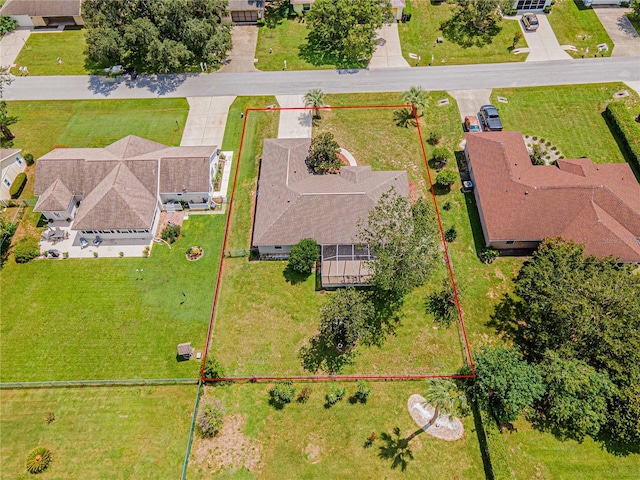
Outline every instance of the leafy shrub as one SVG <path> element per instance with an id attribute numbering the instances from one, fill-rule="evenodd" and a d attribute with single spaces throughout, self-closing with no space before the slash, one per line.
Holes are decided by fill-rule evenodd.
<path id="1" fill-rule="evenodd" d="M 552 6 L 546 6 L 543 8 L 543 12 L 547 14 L 551 13 L 552 8 L 550 7 Z"/>
<path id="2" fill-rule="evenodd" d="M 32 154 L 31 153 L 27 153 L 24 155 L 24 159 L 27 165 L 30 166 L 34 164 L 34 158 Z"/>
<path id="3" fill-rule="evenodd" d="M 69 252 L 63 252 L 62 256 L 64 260 L 65 259 L 68 259 L 69 255 Z"/>
<path id="4" fill-rule="evenodd" d="M 618 102 L 612 102 L 606 107 L 605 114 L 615 134 L 622 140 L 623 147 L 627 152 L 631 162 L 635 164 L 636 169 L 640 169 L 640 125 L 634 119 L 632 112 L 627 108 L 625 104 Z"/>
<path id="5" fill-rule="evenodd" d="M 346 393 L 346 388 L 340 387 L 333 385 L 325 397 L 328 405 L 335 405 L 338 401 L 342 400 Z"/>
<path id="6" fill-rule="evenodd" d="M 363 380 L 357 381 L 357 389 L 355 395 L 356 399 L 361 403 L 366 403 L 372 391 L 368 382 Z"/>
<path id="7" fill-rule="evenodd" d="M 438 147 L 433 150 L 432 158 L 435 162 L 441 166 L 444 166 L 451 157 L 452 155 L 450 151 L 445 147 Z"/>
<path id="8" fill-rule="evenodd" d="M 150 248 L 151 247 L 147 246 L 143 249 L 143 257 L 147 258 L 149 256 L 150 252 Z"/>
<path id="9" fill-rule="evenodd" d="M 14 234 L 16 230 L 16 225 L 8 220 L 4 219 L 0 217 L 0 263 L 6 258 L 11 241 L 11 239 Z"/>
<path id="10" fill-rule="evenodd" d="M 98 258 L 99 255 L 97 251 L 94 251 L 93 253 L 93 257 L 96 258 Z"/>
<path id="11" fill-rule="evenodd" d="M 434 321 L 442 327 L 447 328 L 456 320 L 456 310 L 455 299 L 453 289 L 449 281 L 444 280 L 442 289 L 429 295 L 426 300 L 426 307 L 427 311 L 434 315 Z"/>
<path id="12" fill-rule="evenodd" d="M 370 435 L 367 439 L 364 444 L 364 448 L 370 448 L 377 439 L 378 438 L 375 432 L 376 431 L 372 431 Z"/>
<path id="13" fill-rule="evenodd" d="M 437 145 L 440 141 L 441 140 L 443 135 L 442 132 L 438 131 L 431 131 L 427 139 L 427 143 L 428 143 L 433 146 Z"/>
<path id="14" fill-rule="evenodd" d="M 319 247 L 316 241 L 311 238 L 306 238 L 294 245 L 291 250 L 288 262 L 288 268 L 300 274 L 310 274 L 315 263 L 318 259 L 319 255 Z"/>
<path id="15" fill-rule="evenodd" d="M 453 185 L 458 177 L 455 171 L 449 170 L 443 170 L 436 175 L 435 185 L 441 188 L 446 189 L 450 189 L 451 185 Z"/>
<path id="16" fill-rule="evenodd" d="M 499 255 L 499 251 L 492 247 L 487 247 L 482 250 L 479 255 L 480 258 L 484 263 L 489 264 L 493 263 L 493 262 Z"/>
<path id="17" fill-rule="evenodd" d="M 18 27 L 18 22 L 12 18 L 8 16 L 0 16 L 0 37 L 13 31 Z"/>
<path id="18" fill-rule="evenodd" d="M 37 240 L 33 238 L 24 238 L 17 243 L 14 248 L 13 252 L 16 263 L 26 263 L 40 255 L 40 251 Z"/>
<path id="19" fill-rule="evenodd" d="M 224 421 L 224 413 L 219 403 L 206 403 L 201 406 L 196 423 L 196 430 L 202 438 L 211 438 L 217 435 L 223 427 Z"/>
<path id="20" fill-rule="evenodd" d="M 26 467 L 28 472 L 32 474 L 37 474 L 42 472 L 46 470 L 50 465 L 52 460 L 52 456 L 51 452 L 48 448 L 43 446 L 40 446 L 33 449 L 28 455 L 26 461 Z"/>
<path id="21" fill-rule="evenodd" d="M 310 396 L 311 392 L 311 387 L 307 386 L 304 386 L 298 395 L 297 400 L 300 403 L 306 403 Z"/>
<path id="22" fill-rule="evenodd" d="M 45 419 L 47 424 L 51 424 L 52 422 L 56 420 L 56 418 L 54 412 L 49 412 L 46 417 Z"/>
<path id="23" fill-rule="evenodd" d="M 451 209 L 452 205 L 450 201 L 448 201 L 444 203 L 442 207 L 444 209 L 442 210 L 449 211 Z"/>
<path id="24" fill-rule="evenodd" d="M 122 258 L 124 257 L 124 252 L 120 251 L 119 253 L 119 257 Z"/>
<path id="25" fill-rule="evenodd" d="M 532 150 L 529 155 L 533 165 L 545 165 L 544 156 L 546 152 L 543 148 L 539 143 L 532 144 Z"/>
<path id="26" fill-rule="evenodd" d="M 226 376 L 224 368 L 216 358 L 211 354 L 209 354 L 206 360 L 203 373 L 205 379 L 216 379 L 225 378 Z M 214 386 L 223 385 L 227 385 L 231 383 L 231 381 L 225 381 L 219 380 L 213 383 Z"/>
<path id="27" fill-rule="evenodd" d="M 170 244 L 174 243 L 181 233 L 181 229 L 180 225 L 170 224 L 163 229 L 161 234 L 161 238 Z"/>
<path id="28" fill-rule="evenodd" d="M 283 405 L 289 403 L 294 399 L 295 393 L 295 389 L 292 381 L 278 381 L 274 385 L 269 392 L 270 398 L 273 403 L 277 405 Z"/>
<path id="29" fill-rule="evenodd" d="M 457 237 L 457 233 L 456 228 L 452 226 L 444 232 L 444 237 L 446 242 L 451 242 L 455 241 Z"/>
<path id="30" fill-rule="evenodd" d="M 22 172 L 15 177 L 13 182 L 10 187 L 10 195 L 12 199 L 18 198 L 22 192 L 27 181 L 26 173 Z"/>

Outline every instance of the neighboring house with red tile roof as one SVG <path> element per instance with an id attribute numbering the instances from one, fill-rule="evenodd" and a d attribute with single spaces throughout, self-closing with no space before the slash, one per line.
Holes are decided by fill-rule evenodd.
<path id="1" fill-rule="evenodd" d="M 81 14 L 81 8 L 82 0 L 7 0 L 0 10 L 0 15 L 4 16 L 8 16 L 16 20 L 21 27 L 51 27 L 59 25 L 84 25 L 84 21 Z"/>
<path id="2" fill-rule="evenodd" d="M 219 150 L 216 146 L 170 147 L 131 135 L 103 148 L 56 148 L 37 160 L 34 193 L 39 196 L 35 211 L 40 212 L 51 222 L 64 221 L 86 238 L 151 238 L 155 233 L 160 209 L 174 210 L 183 202 L 193 209 L 206 209 L 210 207 L 213 190 L 212 179 L 217 166 Z"/>
<path id="3" fill-rule="evenodd" d="M 608 164 L 593 164 L 589 158 L 558 160 L 557 165 L 536 166 L 532 164 L 521 132 L 466 133 L 465 155 L 472 181 L 486 245 L 500 250 L 511 249 L 534 249 L 546 237 L 558 237 L 584 244 L 586 253 L 601 256 L 611 255 L 625 262 L 640 262 L 640 186 L 630 167 L 626 163 Z"/>
<path id="4" fill-rule="evenodd" d="M 311 172 L 306 164 L 311 138 L 265 139 L 260 169 L 252 243 L 262 255 L 288 256 L 292 246 L 305 238 L 314 238 L 320 245 L 332 247 L 323 250 L 332 251 L 331 265 L 323 263 L 323 274 L 331 271 L 331 278 L 323 279 L 323 285 L 364 284 L 369 272 L 363 262 L 369 258 L 368 249 L 365 253 L 352 246 L 357 245 L 358 222 L 366 219 L 370 210 L 376 205 L 382 194 L 393 188 L 401 195 L 409 196 L 407 171 L 374 171 L 368 166 L 342 167 L 338 174 L 317 175 Z"/>

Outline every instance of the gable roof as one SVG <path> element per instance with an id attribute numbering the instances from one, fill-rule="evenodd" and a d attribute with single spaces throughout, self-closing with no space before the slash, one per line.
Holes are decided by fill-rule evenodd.
<path id="1" fill-rule="evenodd" d="M 304 238 L 311 237 L 321 244 L 355 243 L 358 230 L 358 221 L 366 219 L 369 211 L 375 206 L 381 195 L 394 187 L 400 195 L 409 195 L 407 175 L 405 171 L 391 171 L 373 172 L 370 167 L 343 167 L 339 174 L 317 175 L 310 173 L 306 161 L 311 139 L 265 139 L 259 179 L 253 238 L 253 245 L 292 245 Z"/>
<path id="2" fill-rule="evenodd" d="M 44 16 L 44 17 L 59 16 L 79 16 L 81 12 L 81 6 L 82 0 L 8 0 L 0 10 L 0 15 L 6 16 L 13 15 Z"/>
<path id="3" fill-rule="evenodd" d="M 76 195 L 83 197 L 72 228 L 76 230 L 146 229 L 150 228 L 156 208 L 159 178 L 168 177 L 167 183 L 180 182 L 180 192 L 184 184 L 190 192 L 207 192 L 210 175 L 210 159 L 217 150 L 217 146 L 181 147 L 170 147 L 139 137 L 130 135 L 103 148 L 57 148 L 41 157 L 36 163 L 36 177 L 34 193 L 40 197 L 35 207 L 36 211 L 66 210 L 72 197 Z M 159 171 L 164 167 L 166 172 Z"/>
<path id="4" fill-rule="evenodd" d="M 487 241 L 538 241 L 546 237 L 560 236 L 586 245 L 586 253 L 601 256 L 613 255 L 623 261 L 640 261 L 640 186 L 629 166 L 623 163 L 596 165 L 588 158 L 559 160 L 557 165 L 534 166 L 531 162 L 521 132 L 466 133 L 468 158 L 475 182 L 475 192 L 488 237 Z"/>

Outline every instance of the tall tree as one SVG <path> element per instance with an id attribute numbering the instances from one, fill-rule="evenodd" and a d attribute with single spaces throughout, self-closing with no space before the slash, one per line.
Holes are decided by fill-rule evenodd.
<path id="1" fill-rule="evenodd" d="M 214 64 L 222 62 L 231 46 L 230 24 L 222 23 L 222 18 L 228 15 L 226 0 L 156 0 L 152 1 L 142 0 L 131 1 L 115 0 L 84 0 L 83 5 L 83 14 L 86 24 L 87 56 L 89 60 L 105 67 L 117 64 L 135 66 L 138 70 L 159 73 L 182 71 L 202 61 Z"/>
<path id="2" fill-rule="evenodd" d="M 476 377 L 472 384 L 470 391 L 481 407 L 495 419 L 498 423 L 502 424 L 515 421 L 521 414 L 523 410 L 541 398 L 544 393 L 544 388 L 541 375 L 537 366 L 528 364 L 517 349 L 501 347 L 493 348 L 482 347 L 479 352 L 474 353 Z"/>
<path id="3" fill-rule="evenodd" d="M 309 107 L 313 107 L 313 114 L 314 118 L 319 119 L 320 117 L 320 112 L 319 107 L 324 106 L 324 100 L 325 96 L 324 92 L 320 89 L 316 88 L 311 90 L 305 94 L 304 98 L 304 102 L 305 106 Z"/>
<path id="4" fill-rule="evenodd" d="M 420 86 L 411 86 L 408 91 L 403 92 L 402 97 L 402 101 L 414 107 L 416 111 L 416 115 L 420 116 L 423 115 L 428 103 L 428 95 L 426 91 Z"/>
<path id="5" fill-rule="evenodd" d="M 452 415 L 461 415 L 467 407 L 467 398 L 463 391 L 459 390 L 457 386 L 452 380 L 446 379 L 432 379 L 427 381 L 427 386 L 424 397 L 426 401 L 425 404 L 433 406 L 435 410 L 432 418 L 429 422 L 430 426 L 434 424 L 441 414 Z"/>
<path id="6" fill-rule="evenodd" d="M 0 67 L 0 147 L 5 148 L 10 148 L 13 144 L 14 135 L 9 127 L 18 121 L 18 117 L 9 113 L 7 103 L 4 99 L 3 95 L 5 86 L 10 85 L 12 81 L 8 67 Z"/>
<path id="7" fill-rule="evenodd" d="M 383 194 L 375 207 L 370 211 L 367 219 L 360 222 L 358 240 L 367 245 L 376 253 L 375 259 L 370 262 L 372 273 L 371 283 L 381 296 L 392 301 L 399 301 L 414 289 L 425 283 L 430 276 L 441 249 L 441 245 L 434 213 L 431 207 L 423 199 L 419 199 L 412 205 L 407 197 L 401 195 L 394 188 Z"/>
<path id="8" fill-rule="evenodd" d="M 338 144 L 335 140 L 333 134 L 329 132 L 325 132 L 316 136 L 311 143 L 307 160 L 308 167 L 316 173 L 323 174 L 339 170 L 342 164 L 338 155 L 340 148 Z"/>
<path id="9" fill-rule="evenodd" d="M 335 60 L 338 64 L 351 65 L 361 63 L 370 59 L 376 46 L 376 30 L 382 27 L 384 22 L 389 22 L 391 18 L 391 5 L 389 0 L 317 0 L 306 16 L 306 20 L 309 31 L 307 40 L 310 48 L 317 52 L 321 52 Z"/>
<path id="10" fill-rule="evenodd" d="M 341 352 L 349 352 L 355 347 L 358 341 L 365 342 L 369 340 L 369 332 L 368 327 L 375 314 L 373 304 L 366 294 L 350 286 L 335 292 L 321 308 L 320 336 L 327 344 L 332 345 Z"/>

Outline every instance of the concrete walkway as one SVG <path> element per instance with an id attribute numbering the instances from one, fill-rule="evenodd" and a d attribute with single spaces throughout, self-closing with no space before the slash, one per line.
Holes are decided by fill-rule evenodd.
<path id="1" fill-rule="evenodd" d="M 312 133 L 312 110 L 280 110 L 278 134 L 278 138 L 310 138 Z M 287 108 L 304 107 L 304 95 L 278 95 L 276 98 L 281 108 Z"/>
<path id="2" fill-rule="evenodd" d="M 490 97 L 492 90 L 490 89 L 479 89 L 475 90 L 454 90 L 446 92 L 456 100 L 461 118 L 462 121 L 467 116 L 473 115 L 477 117 L 481 106 L 490 103 Z"/>
<path id="3" fill-rule="evenodd" d="M 222 96 L 218 97 L 186 97 L 190 107 L 188 116 L 181 142 L 181 146 L 217 145 L 219 148 L 222 144 L 228 111 L 235 98 L 235 96 Z"/>
<path id="4" fill-rule="evenodd" d="M 640 55 L 640 37 L 625 14 L 632 10 L 616 7 L 597 7 L 593 9 L 605 29 L 610 37 L 614 45 L 609 45 L 609 49 L 613 48 L 612 57 L 636 56 Z"/>
<path id="5" fill-rule="evenodd" d="M 411 67 L 402 55 L 397 23 L 395 22 L 389 25 L 384 24 L 381 29 L 377 31 L 378 39 L 378 45 L 375 50 L 368 67 L 372 69 L 387 68 L 394 68 Z"/>
<path id="6" fill-rule="evenodd" d="M 258 27 L 255 25 L 234 25 L 232 31 L 232 49 L 229 54 L 227 63 L 218 70 L 223 73 L 235 72 L 254 72 L 258 71 L 254 65 L 255 55 L 258 33 Z"/>
<path id="7" fill-rule="evenodd" d="M 530 31 L 525 30 L 521 20 L 521 14 L 516 17 L 529 48 L 529 54 L 524 62 L 535 62 L 555 60 L 570 60 L 573 58 L 562 49 L 545 14 L 541 12 L 535 12 L 539 22 L 538 30 Z"/>
<path id="8" fill-rule="evenodd" d="M 21 50 L 25 44 L 31 33 L 31 28 L 23 27 L 17 29 L 1 38 L 0 43 L 0 66 L 10 67 L 13 65 Z"/>

